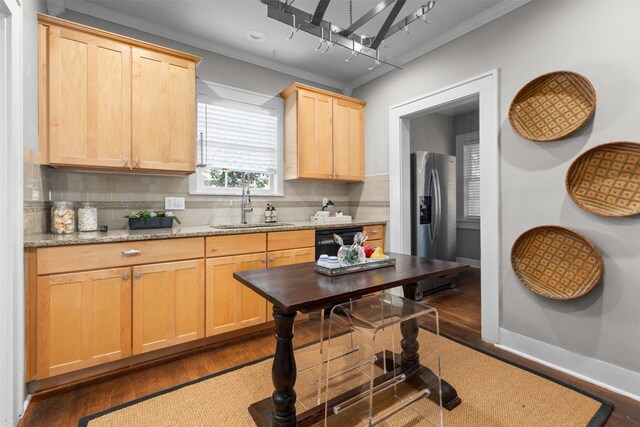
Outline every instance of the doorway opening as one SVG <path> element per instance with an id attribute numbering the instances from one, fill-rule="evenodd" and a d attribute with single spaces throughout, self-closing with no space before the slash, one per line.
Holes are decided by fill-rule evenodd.
<path id="1" fill-rule="evenodd" d="M 392 251 L 466 263 L 473 267 L 470 272 L 455 277 L 436 280 L 420 286 L 428 302 L 434 302 L 433 297 L 453 284 L 474 298 L 482 336 L 485 341 L 499 342 L 499 258 L 500 230 L 499 215 L 498 84 L 498 71 L 490 72 L 405 102 L 390 108 L 390 183 L 391 197 L 390 228 L 390 246 Z"/>
<path id="2" fill-rule="evenodd" d="M 417 299 L 437 309 L 449 319 L 479 332 L 481 323 L 480 276 L 480 182 L 479 129 L 479 99 L 476 95 L 471 97 L 436 107 L 409 117 L 411 176 L 411 254 L 436 259 L 461 262 L 472 266 L 471 271 L 450 276 L 423 280 L 419 285 Z"/>

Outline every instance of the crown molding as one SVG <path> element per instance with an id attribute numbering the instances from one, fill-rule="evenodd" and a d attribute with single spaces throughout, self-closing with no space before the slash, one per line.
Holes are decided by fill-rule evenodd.
<path id="1" fill-rule="evenodd" d="M 199 37 L 142 19 L 138 18 L 81 0 L 66 1 L 62 0 L 48 0 L 59 4 L 61 2 L 69 10 L 142 31 L 151 34 L 221 55 L 303 79 L 343 91 L 345 82 L 307 71 L 299 68 L 274 61 L 234 49 L 205 38 Z"/>
<path id="2" fill-rule="evenodd" d="M 428 41 L 428 42 L 402 55 L 398 58 L 402 63 L 406 64 L 445 44 L 497 19 L 506 14 L 528 3 L 533 0 L 504 0 L 502 2 Z M 392 67 L 384 65 L 350 82 L 345 86 L 351 90 L 363 85 L 368 82 L 389 72 L 394 70 Z"/>

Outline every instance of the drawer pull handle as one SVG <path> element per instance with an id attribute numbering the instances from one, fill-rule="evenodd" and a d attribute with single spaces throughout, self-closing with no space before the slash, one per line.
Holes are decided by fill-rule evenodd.
<path id="1" fill-rule="evenodd" d="M 135 274 L 135 278 L 138 279 L 140 279 L 142 277 L 142 273 L 140 272 L 136 272 Z"/>
<path id="2" fill-rule="evenodd" d="M 371 234 L 378 234 L 379 231 L 376 229 L 372 230 L 371 229 Z"/>
<path id="3" fill-rule="evenodd" d="M 131 249 L 123 251 L 122 250 L 122 254 L 126 256 L 130 256 L 139 255 L 143 252 L 141 250 Z"/>
<path id="4" fill-rule="evenodd" d="M 129 273 L 125 273 L 124 275 L 123 273 L 122 279 L 125 280 L 129 280 L 130 276 Z"/>

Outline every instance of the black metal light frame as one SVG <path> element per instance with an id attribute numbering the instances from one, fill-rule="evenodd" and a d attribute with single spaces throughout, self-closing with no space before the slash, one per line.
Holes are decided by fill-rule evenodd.
<path id="1" fill-rule="evenodd" d="M 321 52 L 325 52 L 332 46 L 337 45 L 352 51 L 352 57 L 361 54 L 375 60 L 374 65 L 370 70 L 383 63 L 401 69 L 404 63 L 392 57 L 381 57 L 378 49 L 383 41 L 398 31 L 407 30 L 408 26 L 416 20 L 422 20 L 426 22 L 426 15 L 434 6 L 437 0 L 430 0 L 416 10 L 400 20 L 396 20 L 407 0 L 383 0 L 355 21 L 347 28 L 342 28 L 323 19 L 331 0 L 319 0 L 315 11 L 311 14 L 293 6 L 293 1 L 281 0 L 260 0 L 266 7 L 266 16 L 291 26 L 291 37 L 300 30 L 320 38 L 320 45 L 317 50 L 325 43 L 327 47 Z M 391 10 L 375 37 L 359 35 L 355 32 L 374 17 L 392 5 Z"/>

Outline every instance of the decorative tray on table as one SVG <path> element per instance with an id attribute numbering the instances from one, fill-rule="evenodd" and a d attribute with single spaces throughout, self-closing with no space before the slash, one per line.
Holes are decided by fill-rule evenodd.
<path id="1" fill-rule="evenodd" d="M 337 267 L 331 268 L 325 267 L 316 263 L 315 270 L 317 272 L 331 277 L 375 269 L 392 266 L 396 265 L 396 260 L 385 255 L 385 257 L 376 259 L 367 258 L 365 262 Z"/>

